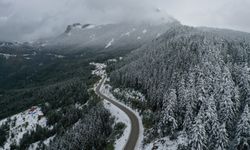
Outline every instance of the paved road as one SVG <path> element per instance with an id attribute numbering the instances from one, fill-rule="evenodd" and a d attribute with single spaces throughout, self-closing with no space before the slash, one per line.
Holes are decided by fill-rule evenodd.
<path id="1" fill-rule="evenodd" d="M 96 92 L 97 94 L 104 99 L 105 99 L 116 106 L 120 109 L 126 113 L 129 118 L 131 122 L 131 130 L 128 141 L 127 142 L 124 148 L 124 150 L 135 150 L 135 146 L 136 146 L 138 140 L 140 127 L 139 128 L 139 123 L 138 119 L 134 113 L 125 107 L 114 100 L 111 99 L 107 97 L 100 92 L 100 88 L 101 86 L 104 82 L 106 77 L 105 78 L 104 77 L 98 86 L 97 85 Z"/>

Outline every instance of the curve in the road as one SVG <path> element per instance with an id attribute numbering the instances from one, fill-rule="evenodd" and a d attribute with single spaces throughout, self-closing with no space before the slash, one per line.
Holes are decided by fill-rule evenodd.
<path id="1" fill-rule="evenodd" d="M 139 122 L 139 121 L 136 115 L 130 110 L 124 106 L 114 100 L 111 99 L 104 95 L 100 92 L 100 89 L 105 80 L 106 77 L 104 77 L 96 88 L 96 93 L 101 97 L 104 99 L 105 99 L 113 104 L 124 112 L 125 112 L 128 117 L 129 117 L 131 124 L 131 129 L 130 133 L 129 138 L 125 146 L 124 145 L 124 150 L 135 150 L 136 146 L 139 136 L 140 129 Z"/>

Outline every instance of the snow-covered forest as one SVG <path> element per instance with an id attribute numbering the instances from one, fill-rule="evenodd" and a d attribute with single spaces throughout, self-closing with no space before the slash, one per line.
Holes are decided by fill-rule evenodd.
<path id="1" fill-rule="evenodd" d="M 120 62 L 112 66 L 108 69 L 111 75 L 110 82 L 117 87 L 126 88 L 132 88 L 140 91 L 146 95 L 146 103 L 142 109 L 143 112 L 152 111 L 151 124 L 146 134 L 148 143 L 156 138 L 169 136 L 175 140 L 180 132 L 187 135 L 188 141 L 187 145 L 179 145 L 179 149 L 185 149 L 200 150 L 207 149 L 211 150 L 238 149 L 250 149 L 250 112 L 249 108 L 250 104 L 250 76 L 249 72 L 250 54 L 249 34 L 237 32 L 223 31 L 217 32 L 211 29 L 203 29 L 190 27 L 181 25 L 178 25 L 170 29 L 164 34 L 150 43 L 132 52 Z"/>

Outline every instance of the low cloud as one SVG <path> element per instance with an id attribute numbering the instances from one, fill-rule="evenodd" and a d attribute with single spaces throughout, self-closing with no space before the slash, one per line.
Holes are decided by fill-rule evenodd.
<path id="1" fill-rule="evenodd" d="M 126 21 L 139 21 L 147 19 L 164 18 L 168 18 L 170 14 L 172 16 L 184 24 L 195 26 L 208 26 L 224 28 L 230 28 L 250 32 L 250 20 L 248 19 L 250 14 L 250 4 L 249 0 L 199 0 L 137 0 L 0 0 L 0 40 L 10 41 L 17 40 L 22 41 L 31 40 L 58 35 L 64 31 L 67 25 L 78 22 L 83 23 L 88 23 L 101 24 Z"/>

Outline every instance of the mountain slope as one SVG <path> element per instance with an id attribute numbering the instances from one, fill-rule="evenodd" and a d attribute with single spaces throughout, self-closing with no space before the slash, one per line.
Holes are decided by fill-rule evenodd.
<path id="1" fill-rule="evenodd" d="M 250 46 L 248 41 L 242 39 L 240 34 L 236 36 L 231 33 L 225 34 L 226 30 L 222 33 L 210 30 L 206 31 L 196 28 L 180 25 L 169 29 L 167 32 L 152 42 L 134 51 L 121 63 L 115 66 L 116 69 L 111 73 L 111 80 L 115 86 L 123 86 L 138 89 L 146 95 L 147 100 L 142 111 L 152 111 L 154 117 L 151 120 L 153 123 L 147 134 L 150 141 L 154 137 L 172 136 L 181 131 L 186 131 L 189 141 L 188 148 L 197 149 L 213 149 L 243 147 L 249 147 L 249 132 L 240 130 L 241 126 L 250 131 L 250 118 L 248 106 L 250 103 L 249 95 L 250 91 L 249 80 Z M 247 123 L 243 125 L 240 120 L 245 120 Z M 242 37 L 248 34 L 242 33 Z"/>
<path id="2" fill-rule="evenodd" d="M 131 50 L 140 47 L 141 45 L 151 41 L 155 38 L 159 37 L 162 34 L 167 31 L 169 27 L 179 24 L 177 21 L 171 21 L 171 22 L 155 24 L 149 23 L 130 23 L 132 24 L 126 23 L 111 24 L 101 25 L 94 25 L 88 24 L 82 25 L 78 23 L 71 25 L 69 25 L 64 33 L 57 37 L 48 41 L 47 41 L 46 45 L 50 47 L 60 47 L 64 49 L 70 51 L 67 48 L 71 47 L 71 52 L 87 49 L 88 50 L 105 50 L 107 51 L 120 49 L 121 50 Z"/>

